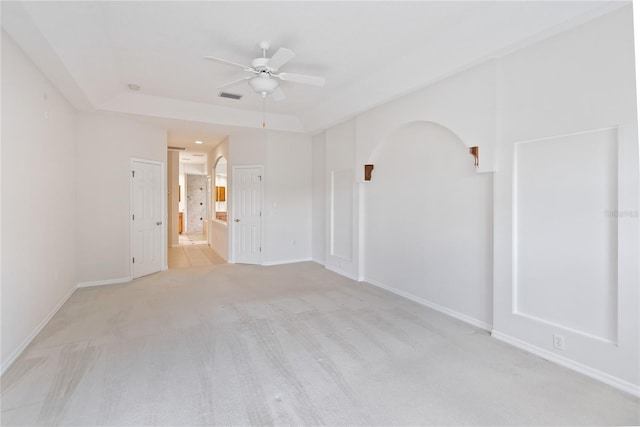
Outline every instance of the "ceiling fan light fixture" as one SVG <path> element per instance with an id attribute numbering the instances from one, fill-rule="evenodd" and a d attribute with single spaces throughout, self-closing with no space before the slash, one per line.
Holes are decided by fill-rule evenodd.
<path id="1" fill-rule="evenodd" d="M 267 76 L 261 76 L 255 77 L 249 80 L 249 84 L 255 92 L 263 94 L 270 94 L 274 92 L 278 86 L 277 81 Z"/>

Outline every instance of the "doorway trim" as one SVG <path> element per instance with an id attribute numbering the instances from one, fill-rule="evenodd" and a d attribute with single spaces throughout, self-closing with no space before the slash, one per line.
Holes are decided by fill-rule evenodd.
<path id="1" fill-rule="evenodd" d="M 132 260 L 134 249 L 134 234 L 133 225 L 134 203 L 134 192 L 132 174 L 135 163 L 146 163 L 160 166 L 160 187 L 159 191 L 160 209 L 162 213 L 162 217 L 163 225 L 160 229 L 160 246 L 161 267 L 160 271 L 164 271 L 168 269 L 167 251 L 167 231 L 168 223 L 167 202 L 166 198 L 167 190 L 166 163 L 164 162 L 146 159 L 131 157 L 129 169 L 129 252 L 128 256 L 129 274 L 129 281 L 133 280 L 133 265 Z"/>

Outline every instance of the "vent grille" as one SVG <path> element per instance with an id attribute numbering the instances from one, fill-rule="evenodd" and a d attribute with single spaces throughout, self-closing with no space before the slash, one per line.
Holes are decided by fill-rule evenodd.
<path id="1" fill-rule="evenodd" d="M 238 100 L 242 98 L 242 95 L 228 92 L 220 92 L 218 96 L 220 97 L 227 98 L 231 99 Z"/>

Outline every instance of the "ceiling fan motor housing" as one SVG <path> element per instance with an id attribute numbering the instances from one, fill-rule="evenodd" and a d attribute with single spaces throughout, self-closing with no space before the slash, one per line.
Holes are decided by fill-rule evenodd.
<path id="1" fill-rule="evenodd" d="M 256 58 L 252 60 L 252 66 L 254 70 L 259 71 L 264 71 L 269 72 L 276 71 L 276 70 L 272 68 L 267 66 L 268 61 L 269 62 L 270 58 Z"/>

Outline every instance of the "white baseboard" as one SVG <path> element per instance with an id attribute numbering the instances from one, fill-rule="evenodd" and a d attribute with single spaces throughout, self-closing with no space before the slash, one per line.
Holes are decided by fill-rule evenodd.
<path id="1" fill-rule="evenodd" d="M 557 354 L 495 330 L 490 332 L 494 338 L 518 348 L 575 371 L 638 397 L 640 397 L 640 386 L 629 382 L 580 363 Z"/>
<path id="2" fill-rule="evenodd" d="M 8 358 L 6 361 L 3 361 L 0 371 L 0 375 L 4 374 L 7 368 L 12 365 L 15 361 L 33 340 L 67 301 L 75 291 L 77 287 L 72 287 L 68 292 L 61 300 L 49 313 L 43 320 L 22 343 Z"/>
<path id="3" fill-rule="evenodd" d="M 343 270 L 338 269 L 330 265 L 326 264 L 325 265 L 326 269 L 338 274 L 359 282 L 360 281 L 358 277 L 347 272 Z"/>
<path id="4" fill-rule="evenodd" d="M 318 264 L 325 266 L 325 261 L 323 260 L 321 260 L 317 258 L 312 257 L 311 260 L 312 261 Z"/>
<path id="5" fill-rule="evenodd" d="M 416 296 L 411 294 L 388 286 L 377 281 L 365 278 L 364 281 L 378 287 L 408 299 L 422 305 L 447 315 L 484 330 L 491 331 L 492 327 L 491 325 L 485 322 L 467 315 Z"/>
<path id="6" fill-rule="evenodd" d="M 108 285 L 115 284 L 124 283 L 128 282 L 132 280 L 131 277 L 122 277 L 124 278 L 110 279 L 97 281 L 81 282 L 77 284 L 77 287 L 80 288 L 96 286 Z"/>
<path id="7" fill-rule="evenodd" d="M 312 259 L 310 258 L 302 258 L 298 259 L 293 259 L 277 261 L 265 262 L 264 262 L 260 265 L 265 266 L 271 266 L 287 264 L 312 261 Z"/>

